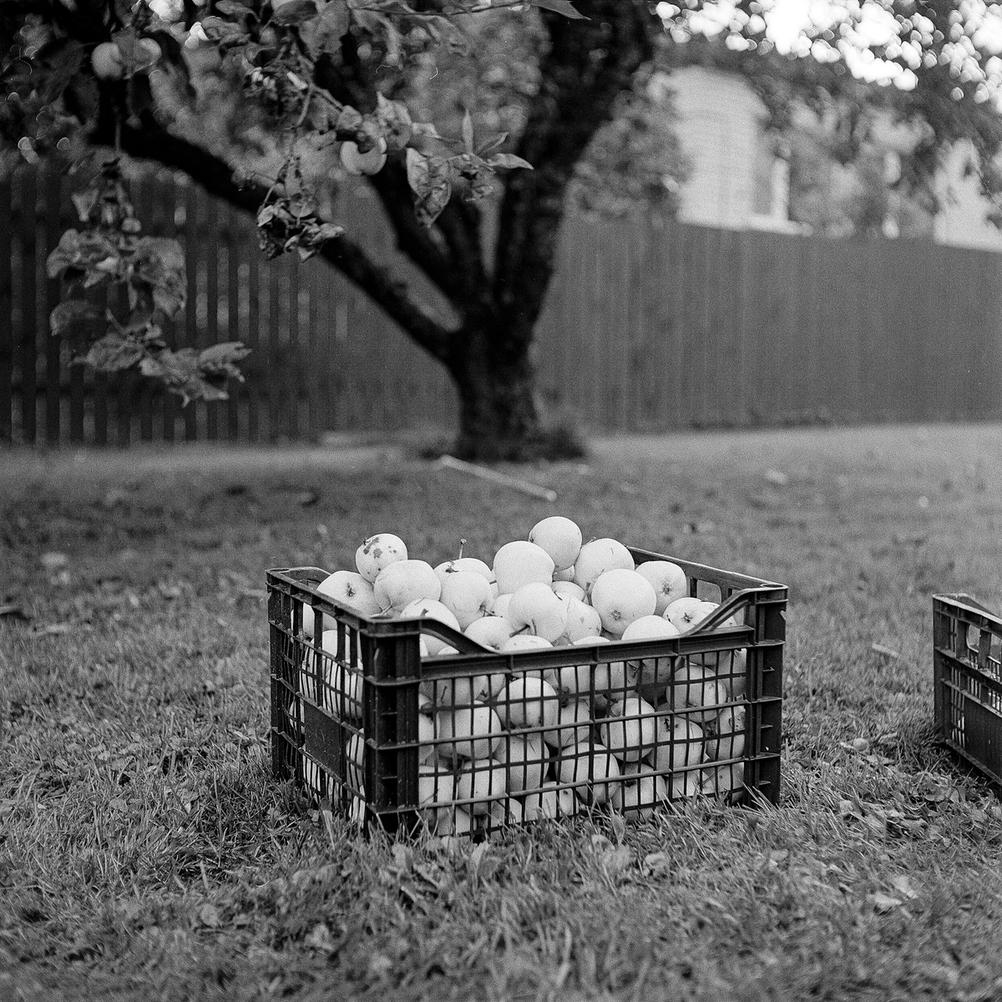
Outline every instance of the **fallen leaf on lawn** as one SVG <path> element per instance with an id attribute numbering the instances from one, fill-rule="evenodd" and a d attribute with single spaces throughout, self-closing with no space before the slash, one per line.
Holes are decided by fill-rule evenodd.
<path id="1" fill-rule="evenodd" d="M 777 486 L 786 486 L 789 482 L 789 477 L 781 471 L 771 468 L 766 470 L 763 476 L 766 481 Z"/>
<path id="2" fill-rule="evenodd" d="M 218 928 L 221 924 L 221 919 L 217 908 L 211 904 L 205 904 L 199 909 L 198 914 L 199 921 L 204 925 L 210 928 Z"/>
<path id="3" fill-rule="evenodd" d="M 69 564 L 69 558 L 67 554 L 59 551 L 44 552 L 40 557 L 40 561 L 43 567 L 49 571 L 55 571 Z"/>
<path id="4" fill-rule="evenodd" d="M 299 505 L 303 507 L 311 506 L 315 504 L 319 501 L 319 494 L 313 491 L 305 491 L 300 493 L 296 496 L 296 500 Z"/>
<path id="5" fill-rule="evenodd" d="M 872 643 L 870 648 L 871 652 L 875 653 L 893 660 L 901 659 L 901 654 L 894 649 L 878 643 Z"/>
<path id="6" fill-rule="evenodd" d="M 875 909 L 880 912 L 886 912 L 902 905 L 902 900 L 886 895 L 881 892 L 877 892 L 868 896 L 868 900 L 872 903 Z"/>
<path id="7" fill-rule="evenodd" d="M 53 623 L 40 627 L 34 628 L 29 632 L 29 636 L 35 638 L 54 635 L 59 635 L 69 633 L 73 629 L 72 624 L 63 622 L 64 623 Z"/>
<path id="8" fill-rule="evenodd" d="M 27 614 L 20 605 L 12 604 L 7 605 L 0 605 L 0 618 L 7 618 L 20 620 L 26 622 L 31 621 L 31 616 Z"/>
<path id="9" fill-rule="evenodd" d="M 663 852 L 654 852 L 646 855 L 643 861 L 645 866 L 652 874 L 657 875 L 670 872 L 672 867 L 672 861 L 669 855 Z"/>
<path id="10" fill-rule="evenodd" d="M 895 890 L 905 898 L 910 899 L 915 898 L 917 893 L 906 874 L 900 874 L 891 879 L 891 883 Z"/>
<path id="11" fill-rule="evenodd" d="M 601 864 L 609 873 L 617 873 L 627 868 L 632 860 L 632 851 L 624 845 L 619 847 L 603 852 L 600 857 Z"/>

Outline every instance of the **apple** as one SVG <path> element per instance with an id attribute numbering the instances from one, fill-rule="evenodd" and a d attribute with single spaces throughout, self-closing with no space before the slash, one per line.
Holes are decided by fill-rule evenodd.
<path id="1" fill-rule="evenodd" d="M 563 596 L 576 598 L 580 601 L 584 602 L 586 597 L 583 589 L 573 581 L 569 580 L 554 580 L 552 587 L 553 593 Z"/>
<path id="2" fill-rule="evenodd" d="M 376 616 L 381 610 L 374 594 L 372 584 L 358 573 L 345 570 L 339 570 L 330 574 L 319 583 L 315 589 L 318 593 L 332 599 L 336 603 L 363 617 Z M 315 633 L 315 614 L 312 606 L 303 603 L 302 626 L 304 635 L 309 638 L 313 638 Z"/>
<path id="3" fill-rule="evenodd" d="M 403 606 L 399 611 L 399 617 L 404 618 L 426 618 L 433 619 L 460 632 L 460 623 L 454 613 L 440 601 L 427 598 L 417 598 Z M 422 651 L 428 656 L 436 656 L 446 654 L 447 641 L 428 633 L 422 633 L 421 637 Z M 454 646 L 449 652 L 456 653 Z"/>
<path id="4" fill-rule="evenodd" d="M 551 585 L 554 569 L 553 559 L 547 552 L 537 545 L 527 540 L 516 540 L 503 544 L 494 556 L 493 565 L 494 577 L 498 584 L 499 594 L 514 593 L 523 585 L 536 582 L 541 582 L 547 585 Z"/>
<path id="5" fill-rule="evenodd" d="M 712 674 L 717 676 L 719 681 L 724 685 L 731 699 L 740 699 L 745 695 L 747 684 L 747 665 L 746 652 L 743 648 L 731 651 L 727 650 L 690 655 L 690 662 L 704 668 Z"/>
<path id="6" fill-rule="evenodd" d="M 349 738 L 345 746 L 345 778 L 348 788 L 355 792 L 360 792 L 364 784 L 364 758 L 365 740 L 363 732 L 358 731 Z"/>
<path id="7" fill-rule="evenodd" d="M 438 600 L 441 593 L 441 583 L 430 564 L 422 560 L 404 558 L 387 564 L 378 574 L 373 584 L 375 598 L 383 611 L 398 610 L 417 599 L 425 599 Z"/>
<path id="8" fill-rule="evenodd" d="M 433 830 L 438 830 L 443 824 L 447 826 L 451 820 L 452 802 L 457 798 L 456 782 L 451 771 L 432 765 L 419 767 L 418 782 L 418 804 L 421 809 L 418 813 Z"/>
<path id="9" fill-rule="evenodd" d="M 444 585 L 449 576 L 455 573 L 469 571 L 477 573 L 484 577 L 490 583 L 494 583 L 493 571 L 484 561 L 473 557 L 461 557 L 445 561 L 435 566 L 435 571 Z"/>
<path id="10" fill-rule="evenodd" d="M 609 683 L 609 673 L 607 664 L 599 662 L 565 666 L 559 669 L 549 669 L 545 671 L 543 677 L 555 690 L 561 699 L 589 699 L 596 693 L 608 691 Z"/>
<path id="11" fill-rule="evenodd" d="M 604 572 L 614 569 L 634 570 L 635 564 L 633 558 L 626 546 L 618 541 L 610 538 L 600 538 L 591 540 L 583 544 L 575 561 L 573 579 L 588 595 L 595 580 Z"/>
<path id="12" fill-rule="evenodd" d="M 553 560 L 555 570 L 562 570 L 573 566 L 582 547 L 582 534 L 580 528 L 571 519 L 561 516 L 549 516 L 537 522 L 529 532 L 528 539 L 546 551 Z"/>
<path id="13" fill-rule="evenodd" d="M 744 791 L 744 763 L 738 762 L 733 764 L 717 766 L 703 771 L 702 775 L 701 792 L 706 795 L 721 798 L 725 797 L 732 798 Z"/>
<path id="14" fill-rule="evenodd" d="M 476 821 L 470 812 L 458 806 L 442 811 L 438 824 L 435 830 L 437 835 L 447 838 L 451 836 L 469 836 L 476 829 Z"/>
<path id="15" fill-rule="evenodd" d="M 512 635 L 512 625 L 506 618 L 494 615 L 488 615 L 472 621 L 464 630 L 465 635 L 483 646 L 500 652 L 502 646 Z"/>
<path id="16" fill-rule="evenodd" d="M 459 629 L 464 629 L 476 620 L 486 616 L 493 601 L 490 582 L 483 576 L 475 571 L 459 570 L 439 577 L 441 582 L 440 602 L 452 611 L 459 624 Z"/>
<path id="17" fill-rule="evenodd" d="M 378 173 L 386 163 L 387 158 L 386 154 L 387 146 L 386 140 L 379 136 L 374 145 L 364 153 L 360 151 L 356 142 L 349 140 L 343 142 L 340 149 L 340 160 L 346 172 L 353 175 L 372 175 Z"/>
<path id="18" fill-rule="evenodd" d="M 707 607 L 708 603 L 691 595 L 676 599 L 668 604 L 663 614 L 680 632 L 684 632 L 697 626 L 708 614 Z"/>
<path id="19" fill-rule="evenodd" d="M 362 716 L 363 698 L 363 682 L 361 670 L 354 667 L 348 667 L 337 658 L 339 630 L 325 630 L 321 639 L 321 648 L 328 657 L 323 657 L 323 682 L 321 686 L 321 704 L 343 719 L 360 720 Z"/>
<path id="20" fill-rule="evenodd" d="M 654 706 L 639 696 L 632 696 L 610 704 L 607 717 L 599 721 L 598 727 L 600 741 L 621 761 L 635 761 L 643 757 L 657 745 L 660 721 Z"/>
<path id="21" fill-rule="evenodd" d="M 537 788 L 542 784 L 548 762 L 548 753 L 539 734 L 530 732 L 524 735 L 506 734 L 493 755 L 495 760 L 507 770 L 507 790 L 514 794 Z"/>
<path id="22" fill-rule="evenodd" d="M 489 614 L 495 616 L 505 618 L 509 609 L 512 593 L 500 593 L 495 595 L 489 610 Z"/>
<path id="23" fill-rule="evenodd" d="M 574 582 L 574 566 L 570 567 L 554 571 L 553 578 L 554 582 Z"/>
<path id="24" fill-rule="evenodd" d="M 492 827 L 502 827 L 508 825 L 520 825 L 525 821 L 523 804 L 513 796 L 505 796 L 492 802 L 490 815 Z"/>
<path id="25" fill-rule="evenodd" d="M 429 699 L 436 708 L 469 706 L 490 701 L 502 690 L 508 681 L 505 672 L 496 672 L 491 674 L 467 675 L 460 674 L 441 677 L 424 679 L 419 685 L 419 691 Z"/>
<path id="26" fill-rule="evenodd" d="M 726 707 L 717 715 L 714 735 L 706 739 L 705 746 L 707 759 L 714 761 L 739 758 L 744 754 L 746 733 L 745 726 L 745 706 Z"/>
<path id="27" fill-rule="evenodd" d="M 672 776 L 670 786 L 672 800 L 687 799 L 694 797 L 703 792 L 703 774 L 698 769 L 690 772 L 684 772 Z"/>
<path id="28" fill-rule="evenodd" d="M 670 639 L 679 635 L 679 631 L 671 622 L 658 615 L 652 614 L 635 620 L 627 626 L 622 635 L 622 640 Z M 636 665 L 636 686 L 643 687 L 659 682 L 663 684 L 671 674 L 671 664 L 674 659 L 669 657 L 642 658 Z"/>
<path id="29" fill-rule="evenodd" d="M 102 42 L 95 47 L 91 55 L 91 63 L 95 74 L 99 79 L 116 80 L 123 78 L 126 69 L 124 56 L 118 46 L 112 42 Z"/>
<path id="30" fill-rule="evenodd" d="M 671 773 L 699 764 L 703 759 L 703 749 L 704 731 L 699 725 L 683 716 L 673 714 L 664 719 L 663 732 L 668 739 L 659 742 L 651 757 L 656 771 L 663 773 Z"/>
<path id="31" fill-rule="evenodd" d="M 665 698 L 670 708 L 677 710 L 687 710 L 686 717 L 695 722 L 702 725 L 716 718 L 722 704 L 728 701 L 726 686 L 703 668 L 686 660 L 677 666 L 674 674 L 665 691 Z"/>
<path id="32" fill-rule="evenodd" d="M 544 703 L 544 709 L 542 738 L 547 745 L 558 749 L 565 746 L 587 742 L 590 738 L 592 725 L 590 704 L 587 699 L 571 700 L 562 705 L 557 699 Z"/>
<path id="33" fill-rule="evenodd" d="M 504 730 L 500 719 L 494 709 L 484 703 L 474 703 L 468 706 L 458 706 L 440 709 L 435 715 L 435 733 L 440 756 L 453 760 L 462 759 L 488 759 L 500 744 Z"/>
<path id="34" fill-rule="evenodd" d="M 688 593 L 688 580 L 683 569 L 673 562 L 661 560 L 651 560 L 638 563 L 636 570 L 650 582 L 657 596 L 656 615 L 662 615 L 669 604 L 677 598 L 685 597 Z"/>
<path id="35" fill-rule="evenodd" d="M 703 615 L 699 621 L 705 620 L 720 607 L 721 603 L 709 601 L 704 601 L 702 608 Z M 732 615 L 715 626 L 714 629 L 720 629 L 739 626 L 736 616 Z"/>
<path id="36" fill-rule="evenodd" d="M 516 634 L 511 636 L 504 642 L 499 650 L 502 653 L 508 653 L 526 650 L 549 648 L 553 646 L 551 642 L 542 637 L 531 634 Z"/>
<path id="37" fill-rule="evenodd" d="M 557 770 L 558 781 L 562 784 L 573 785 L 577 796 L 584 802 L 598 805 L 611 801 L 619 784 L 620 767 L 616 758 L 600 744 L 589 744 L 568 745 L 561 750 Z"/>
<path id="38" fill-rule="evenodd" d="M 353 796 L 350 802 L 348 814 L 349 821 L 353 824 L 359 826 L 364 825 L 366 817 L 366 807 L 363 790 L 362 796 Z"/>
<path id="39" fill-rule="evenodd" d="M 615 568 L 603 572 L 593 582 L 590 593 L 591 604 L 598 611 L 604 630 L 619 638 L 630 623 L 644 616 L 652 615 L 657 601 L 653 588 L 648 580 L 633 569 Z"/>
<path id="40" fill-rule="evenodd" d="M 601 632 L 601 618 L 597 610 L 582 600 L 569 596 L 566 600 L 567 606 L 567 612 L 564 635 L 571 644 L 598 638 Z"/>
<path id="41" fill-rule="evenodd" d="M 557 693 L 549 683 L 539 678 L 527 676 L 513 678 L 497 696 L 498 711 L 506 721 L 510 728 L 538 728 L 545 718 L 548 704 L 555 706 L 559 703 Z"/>
<path id="42" fill-rule="evenodd" d="M 523 801 L 524 813 L 524 820 L 528 822 L 543 819 L 554 819 L 571 816 L 578 813 L 578 804 L 573 793 L 570 789 L 560 787 L 554 784 L 545 784 L 542 788 L 526 795 Z"/>
<path id="43" fill-rule="evenodd" d="M 355 558 L 356 570 L 368 580 L 374 583 L 380 571 L 393 562 L 408 559 L 407 547 L 401 538 L 391 533 L 377 533 L 365 539 L 356 551 Z"/>
<path id="44" fill-rule="evenodd" d="M 460 801 L 471 801 L 462 805 L 472 816 L 479 816 L 489 813 L 491 806 L 491 801 L 500 798 L 506 793 L 507 771 L 505 767 L 492 760 L 477 760 L 469 763 L 458 773 L 455 783 L 455 798 Z"/>
<path id="45" fill-rule="evenodd" d="M 642 775 L 631 781 L 622 783 L 616 790 L 611 804 L 616 810 L 628 815 L 630 820 L 639 821 L 646 821 L 651 819 L 657 806 L 668 799 L 668 787 L 663 777 L 658 775 Z"/>
<path id="46" fill-rule="evenodd" d="M 526 627 L 531 635 L 542 637 L 552 643 L 562 635 L 567 624 L 568 610 L 568 602 L 553 592 L 550 585 L 540 582 L 533 582 L 522 586 L 513 593 L 505 618 L 512 624 L 514 634 Z"/>

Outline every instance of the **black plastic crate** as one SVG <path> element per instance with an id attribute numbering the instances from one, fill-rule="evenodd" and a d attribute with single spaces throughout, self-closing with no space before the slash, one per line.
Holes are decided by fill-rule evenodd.
<path id="1" fill-rule="evenodd" d="M 267 571 L 271 656 L 271 743 L 275 776 L 300 782 L 315 800 L 362 823 L 377 823 L 388 830 L 423 826 L 442 834 L 482 833 L 502 825 L 608 809 L 643 815 L 668 803 L 704 793 L 736 801 L 779 799 L 783 661 L 788 593 L 786 586 L 632 547 L 634 561 L 669 560 L 685 570 L 691 595 L 722 604 L 697 628 L 670 639 L 600 642 L 498 654 L 435 620 L 364 618 L 315 591 L 328 572 L 311 566 Z M 421 633 L 439 638 L 460 653 L 421 657 Z M 313 639 L 303 632 L 303 603 L 314 611 Z"/>
<path id="2" fill-rule="evenodd" d="M 1002 620 L 968 594 L 933 596 L 934 711 L 937 736 L 944 744 L 995 782 L 1002 785 Z"/>

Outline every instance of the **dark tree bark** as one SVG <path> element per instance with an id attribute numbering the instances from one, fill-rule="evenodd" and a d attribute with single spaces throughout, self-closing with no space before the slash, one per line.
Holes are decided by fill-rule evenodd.
<path id="1" fill-rule="evenodd" d="M 516 152 L 535 167 L 508 173 L 499 214 L 499 231 L 492 262 L 482 253 L 482 217 L 478 207 L 455 196 L 430 229 L 423 229 L 415 219 L 412 197 L 402 165 L 394 162 L 369 179 L 395 232 L 397 247 L 449 301 L 460 321 L 451 329 L 425 308 L 415 293 L 348 236 L 326 242 L 320 255 L 370 297 L 416 343 L 446 368 L 456 387 L 460 405 L 459 432 L 454 451 L 465 458 L 487 461 L 525 459 L 559 453 L 573 444 L 564 432 L 548 434 L 537 403 L 531 351 L 535 329 L 552 278 L 567 190 L 576 165 L 597 130 L 610 118 L 614 101 L 652 54 L 658 23 L 644 3 L 627 0 L 578 0 L 577 7 L 589 20 L 573 20 L 543 12 L 550 43 L 541 60 L 541 89 L 534 98 Z M 125 126 L 119 135 L 124 152 L 182 170 L 211 193 L 251 213 L 260 205 L 265 191 L 257 185 L 236 182 L 231 165 L 190 138 L 178 137 L 147 112 L 138 127 Z M 365 110 L 375 92 L 364 65 L 342 51 L 343 65 L 320 59 L 314 82 L 340 100 Z M 111 139 L 100 119 L 92 140 L 107 143 Z"/>

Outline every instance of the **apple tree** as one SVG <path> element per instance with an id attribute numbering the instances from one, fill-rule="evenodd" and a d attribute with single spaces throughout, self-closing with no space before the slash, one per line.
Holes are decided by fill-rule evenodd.
<path id="1" fill-rule="evenodd" d="M 99 151 L 91 182 L 76 195 L 81 225 L 65 233 L 48 267 L 65 280 L 66 296 L 51 318 L 54 329 L 84 336 L 88 362 L 103 369 L 136 367 L 186 397 L 218 398 L 238 370 L 244 347 L 232 342 L 201 351 L 167 344 L 162 325 L 184 302 L 183 259 L 178 244 L 143 235 L 121 176 L 122 156 L 181 170 L 208 191 L 255 216 L 264 253 L 316 256 L 342 272 L 449 373 L 460 401 L 459 455 L 485 460 L 532 457 L 553 447 L 536 402 L 531 347 L 553 271 L 560 224 L 589 154 L 617 170 L 618 139 L 604 131 L 614 119 L 622 130 L 624 97 L 636 92 L 638 76 L 682 58 L 693 39 L 710 37 L 753 62 L 771 49 L 768 0 L 572 0 L 21 0 L 0 4 L 0 67 L 6 98 L 0 106 L 0 134 L 25 157 L 62 156 L 80 164 Z M 806 23 L 788 62 L 790 81 L 802 90 L 837 87 L 851 59 L 888 66 L 888 86 L 910 96 L 896 103 L 898 114 L 924 126 L 924 148 L 934 154 L 961 135 L 972 140 L 987 189 L 999 187 L 992 163 L 1000 141 L 993 101 L 1001 61 L 993 56 L 990 29 L 1000 5 L 976 0 L 834 0 Z M 338 221 L 335 191 L 347 174 L 370 183 L 402 251 L 444 298 L 448 316 L 433 307 Z M 84 291 L 103 284 L 123 289 L 116 312 L 99 312 Z"/>

